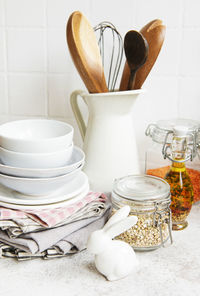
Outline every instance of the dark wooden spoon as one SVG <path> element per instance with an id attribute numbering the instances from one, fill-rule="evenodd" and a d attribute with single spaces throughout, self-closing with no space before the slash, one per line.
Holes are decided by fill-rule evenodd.
<path id="1" fill-rule="evenodd" d="M 145 38 L 139 32 L 132 30 L 128 32 L 127 32 L 124 39 L 124 48 L 127 62 L 129 66 L 130 70 L 130 75 L 127 87 L 127 91 L 132 89 L 132 85 L 136 74 L 136 72 L 145 62 L 147 58 L 148 54 L 148 44 Z"/>
<path id="2" fill-rule="evenodd" d="M 149 50 L 147 60 L 143 66 L 137 71 L 134 85 L 132 85 L 132 89 L 140 89 L 142 86 L 152 68 L 155 63 L 163 44 L 165 36 L 166 27 L 162 24 L 162 20 L 156 19 L 150 22 L 143 27 L 140 31 L 140 32 L 144 37 L 146 39 L 149 46 Z M 120 84 L 120 91 L 122 91 L 127 89 L 127 85 L 130 75 L 130 71 L 129 66 L 127 62 L 125 62 L 124 68 Z"/>

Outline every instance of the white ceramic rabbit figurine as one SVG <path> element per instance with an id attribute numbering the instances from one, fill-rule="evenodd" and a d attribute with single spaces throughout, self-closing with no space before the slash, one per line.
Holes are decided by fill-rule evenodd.
<path id="1" fill-rule="evenodd" d="M 137 265 L 137 261 L 135 253 L 132 247 L 128 244 L 122 241 L 118 240 L 112 240 L 113 238 L 127 230 L 137 223 L 137 216 L 128 216 L 130 210 L 130 206 L 124 206 L 115 213 L 107 222 L 102 229 L 94 231 L 90 236 L 87 243 L 87 248 L 89 252 L 95 254 L 95 264 L 98 271 L 104 275 L 107 279 L 111 281 L 120 279 L 128 275 Z"/>

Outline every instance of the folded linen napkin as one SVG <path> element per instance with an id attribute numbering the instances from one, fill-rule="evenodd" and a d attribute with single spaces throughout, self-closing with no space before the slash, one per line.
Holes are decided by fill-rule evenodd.
<path id="1" fill-rule="evenodd" d="M 7 230 L 9 236 L 14 237 L 18 236 L 24 233 L 41 230 L 45 228 L 57 227 L 68 223 L 73 221 L 77 221 L 81 219 L 90 217 L 99 216 L 101 212 L 105 207 L 106 196 L 103 194 L 95 192 L 90 192 L 80 201 L 75 203 L 68 206 L 52 209 L 30 211 L 22 211 L 16 210 L 0 207 L 0 228 L 3 230 Z"/>
<path id="2" fill-rule="evenodd" d="M 38 231 L 49 228 L 53 228 L 51 227 L 45 227 L 37 222 L 33 220 L 30 218 L 23 218 L 25 219 L 21 219 L 7 220 L 0 220 L 0 227 L 2 230 L 6 230 L 8 235 L 11 237 L 16 237 L 22 234 L 22 233 L 26 233 Z M 97 217 L 101 215 L 101 212 L 103 212 L 105 208 L 105 202 L 101 202 L 97 200 L 90 203 L 84 207 L 61 222 L 55 225 L 54 227 L 56 227 L 67 224 L 68 223 L 91 217 Z"/>
<path id="3" fill-rule="evenodd" d="M 104 204 L 106 205 L 104 210 L 99 217 L 92 217 L 83 219 L 73 222 L 67 224 L 59 227 L 31 233 L 27 234 L 23 234 L 17 238 L 10 238 L 5 231 L 0 230 L 0 241 L 15 248 L 34 254 L 40 253 L 53 247 L 57 248 L 64 254 L 76 251 L 82 251 L 86 246 L 87 239 L 91 232 L 102 227 L 105 223 L 110 213 L 111 205 L 109 201 Z"/>
<path id="4" fill-rule="evenodd" d="M 61 207 L 52 209 L 32 210 L 27 210 L 23 211 L 10 209 L 2 207 L 0 207 L 0 220 L 12 219 L 19 218 L 25 218 L 29 217 L 44 226 L 51 227 L 52 227 L 61 222 L 82 208 L 87 204 L 93 201 L 98 199 L 100 201 L 105 202 L 106 198 L 106 195 L 96 192 L 89 192 L 83 199 L 68 206 Z"/>

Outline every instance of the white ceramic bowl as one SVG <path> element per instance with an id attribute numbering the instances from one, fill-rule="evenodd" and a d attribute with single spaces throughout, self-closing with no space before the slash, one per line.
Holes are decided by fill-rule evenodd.
<path id="1" fill-rule="evenodd" d="M 67 174 L 52 178 L 23 178 L 11 176 L 0 174 L 0 184 L 4 185 L 4 186 L 21 193 L 27 195 L 33 195 L 38 196 L 54 194 L 57 190 L 61 190 L 60 189 L 74 178 L 76 178 L 82 167 L 80 167 L 75 170 L 68 174 Z M 16 202 L 17 204 L 17 199 Z"/>
<path id="2" fill-rule="evenodd" d="M 5 149 L 17 152 L 32 153 L 40 153 L 55 152 L 63 150 L 72 144 L 74 130 L 72 126 L 64 122 L 59 121 L 55 120 L 45 119 L 27 119 L 25 120 L 11 121 L 0 126 L 0 146 Z"/>
<path id="3" fill-rule="evenodd" d="M 0 157 L 3 164 L 15 167 L 28 168 L 35 168 L 39 169 L 50 168 L 57 168 L 65 165 L 70 159 L 72 154 L 73 148 L 73 144 L 67 148 L 67 149 L 59 151 L 48 153 L 23 153 L 11 151 L 0 147 Z"/>
<path id="4" fill-rule="evenodd" d="M 74 146 L 71 158 L 70 159 L 64 166 L 62 166 L 55 168 L 46 168 L 42 169 L 32 168 L 26 168 L 16 167 L 5 165 L 0 161 L 0 173 L 3 174 L 19 177 L 38 178 L 48 178 L 66 174 L 71 172 L 77 168 L 81 165 L 84 164 L 85 156 L 84 152 L 78 147 Z"/>

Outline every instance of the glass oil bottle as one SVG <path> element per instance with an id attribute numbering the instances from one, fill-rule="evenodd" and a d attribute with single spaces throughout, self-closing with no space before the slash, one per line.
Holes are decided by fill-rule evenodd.
<path id="1" fill-rule="evenodd" d="M 165 158 L 171 159 L 171 165 L 169 170 L 166 174 L 164 178 L 170 186 L 171 196 L 171 203 L 170 207 L 172 212 L 172 230 L 181 230 L 187 227 L 188 223 L 186 220 L 188 216 L 192 206 L 193 200 L 193 188 L 192 183 L 186 169 L 185 162 L 190 159 L 193 154 L 188 145 L 187 140 L 187 130 L 185 127 L 177 126 L 174 130 L 171 145 L 167 145 L 163 146 L 164 151 L 163 152 Z"/>

